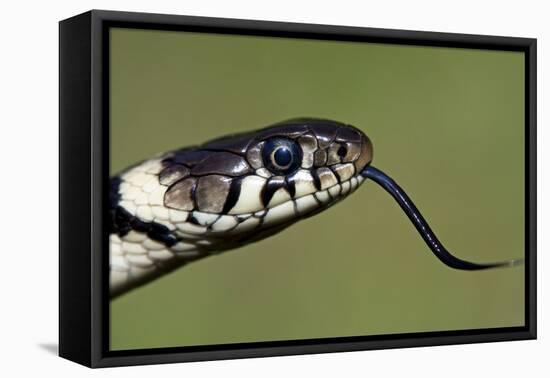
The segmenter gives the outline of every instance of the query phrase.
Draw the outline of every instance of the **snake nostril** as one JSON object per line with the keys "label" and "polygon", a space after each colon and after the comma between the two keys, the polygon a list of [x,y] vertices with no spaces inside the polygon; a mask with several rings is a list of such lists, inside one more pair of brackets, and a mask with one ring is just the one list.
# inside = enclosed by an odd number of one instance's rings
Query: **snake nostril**
{"label": "snake nostril", "polygon": [[341,146],[337,151],[337,155],[342,158],[346,156],[347,154],[347,148],[345,146]]}

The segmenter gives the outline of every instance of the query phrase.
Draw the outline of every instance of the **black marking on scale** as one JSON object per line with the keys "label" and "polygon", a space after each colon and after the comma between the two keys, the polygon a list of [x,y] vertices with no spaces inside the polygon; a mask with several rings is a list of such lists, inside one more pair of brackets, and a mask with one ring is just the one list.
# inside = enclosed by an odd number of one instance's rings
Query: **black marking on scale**
{"label": "black marking on scale", "polygon": [[340,176],[336,170],[331,166],[329,167],[334,176],[336,177],[338,184],[341,184],[341,180]]}
{"label": "black marking on scale", "polygon": [[317,191],[321,191],[321,181],[318,175],[318,173],[316,169],[312,169],[311,168],[310,173],[313,179],[314,185]]}
{"label": "black marking on scale", "polygon": [[202,226],[197,219],[194,214],[194,212],[191,212],[189,216],[187,221],[192,224],[200,226]]}
{"label": "black marking on scale", "polygon": [[294,197],[296,193],[296,189],[295,185],[294,176],[290,177],[287,177],[285,178],[286,188],[291,198],[295,198]]}
{"label": "black marking on scale", "polygon": [[267,208],[268,205],[276,191],[281,188],[285,188],[285,181],[282,179],[273,178],[272,176],[267,182],[262,189],[261,193],[261,197],[264,208]]}
{"label": "black marking on scale", "polygon": [[220,221],[220,219],[222,215],[220,214],[218,214],[218,215],[214,221],[206,226],[207,232],[212,232],[212,227],[219,219]]}
{"label": "black marking on scale", "polygon": [[120,185],[122,181],[122,179],[118,176],[114,176],[110,181],[110,189],[109,196],[110,206],[111,210],[113,210],[117,207],[119,202],[120,202],[121,196],[119,192]]}
{"label": "black marking on scale", "polygon": [[111,227],[111,233],[115,233],[121,237],[125,236],[132,230],[137,232],[146,233],[148,237],[163,244],[168,247],[172,246],[182,239],[176,235],[165,226],[159,223],[153,222],[147,222],[142,220],[128,212],[123,206],[117,206],[114,210],[114,215]]}
{"label": "black marking on scale", "polygon": [[241,186],[243,178],[239,177],[232,180],[230,187],[224,206],[222,210],[222,214],[228,214],[230,210],[234,207],[238,200],[241,192]]}

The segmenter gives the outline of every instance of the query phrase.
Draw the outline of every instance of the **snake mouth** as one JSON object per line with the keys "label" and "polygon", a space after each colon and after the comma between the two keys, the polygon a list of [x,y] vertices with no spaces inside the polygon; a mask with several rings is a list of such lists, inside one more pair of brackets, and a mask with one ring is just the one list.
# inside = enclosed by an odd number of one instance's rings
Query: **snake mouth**
{"label": "snake mouth", "polygon": [[225,214],[218,215],[196,211],[189,214],[188,221],[180,224],[176,227],[185,235],[192,238],[208,234],[214,237],[227,238],[234,238],[239,234],[247,237],[251,233],[268,230],[273,228],[292,224],[299,220],[313,215],[324,210],[342,200],[355,191],[366,180],[359,172],[344,180],[336,180],[329,186],[309,192],[298,183],[296,189],[295,196],[289,197],[286,187],[272,197],[267,207],[255,211]]}
{"label": "snake mouth", "polygon": [[263,218],[262,223],[262,227],[275,226],[287,222],[292,223],[300,219],[311,216],[320,212],[337,203],[355,191],[366,179],[359,173],[349,178],[336,182],[331,185],[315,191],[311,193],[305,193],[301,195],[294,196],[293,198],[273,206],[269,206],[266,210],[261,212]]}

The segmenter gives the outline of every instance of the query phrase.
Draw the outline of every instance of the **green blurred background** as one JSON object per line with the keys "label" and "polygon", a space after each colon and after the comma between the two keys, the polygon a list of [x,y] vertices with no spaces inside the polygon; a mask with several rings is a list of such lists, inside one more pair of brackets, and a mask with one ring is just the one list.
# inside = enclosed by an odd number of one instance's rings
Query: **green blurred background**
{"label": "green blurred background", "polygon": [[[374,44],[123,29],[111,29],[111,173],[115,173],[129,165],[163,151],[198,143],[229,133],[253,129],[292,117],[322,117],[350,123],[364,130],[375,144],[374,165],[390,174],[409,193],[446,246],[460,257],[481,263],[524,256],[524,55],[516,52]],[[375,184],[367,181],[360,190],[337,206],[264,241],[191,264],[111,302],[111,346],[113,350],[415,332],[517,326],[524,325],[524,267],[473,272],[451,270],[434,257],[392,198]]]}

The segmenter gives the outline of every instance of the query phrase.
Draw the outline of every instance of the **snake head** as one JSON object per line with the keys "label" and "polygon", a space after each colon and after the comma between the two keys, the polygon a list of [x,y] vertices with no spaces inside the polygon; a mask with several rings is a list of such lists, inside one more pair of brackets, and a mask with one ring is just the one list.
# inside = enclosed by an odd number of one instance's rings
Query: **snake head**
{"label": "snake head", "polygon": [[182,232],[193,232],[209,237],[213,245],[228,245],[228,239],[241,242],[248,241],[251,236],[262,238],[273,233],[265,230],[279,230],[298,220],[324,210],[350,194],[363,182],[364,178],[360,173],[372,160],[372,145],[367,136],[355,127],[334,121],[318,119],[292,119],[255,131],[226,136],[207,142],[202,145],[169,153],[162,161],[164,167],[159,176],[160,183],[166,186],[163,203],[166,208],[187,213],[186,223],[193,226],[182,226]]}

